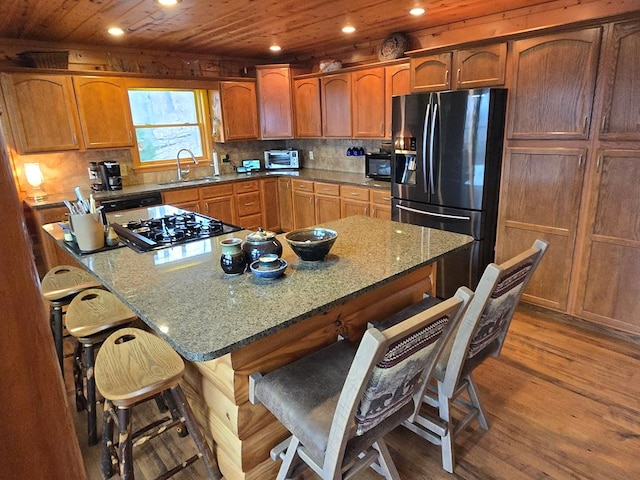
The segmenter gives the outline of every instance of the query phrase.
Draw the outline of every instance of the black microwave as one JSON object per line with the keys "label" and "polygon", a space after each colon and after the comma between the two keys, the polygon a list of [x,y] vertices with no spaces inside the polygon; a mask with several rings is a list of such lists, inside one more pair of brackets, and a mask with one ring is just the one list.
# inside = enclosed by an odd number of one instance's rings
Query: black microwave
{"label": "black microwave", "polygon": [[365,155],[365,176],[373,179],[391,181],[391,153],[370,153]]}

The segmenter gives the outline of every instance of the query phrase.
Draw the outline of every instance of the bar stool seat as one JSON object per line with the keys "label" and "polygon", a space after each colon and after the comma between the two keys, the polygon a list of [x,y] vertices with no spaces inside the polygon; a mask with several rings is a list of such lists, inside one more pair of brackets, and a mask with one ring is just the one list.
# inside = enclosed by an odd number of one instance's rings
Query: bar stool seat
{"label": "bar stool seat", "polygon": [[114,295],[108,291],[100,289],[90,288],[76,295],[68,306],[66,316],[66,326],[69,333],[75,337],[77,341],[74,353],[74,376],[76,407],[78,411],[87,410],[88,441],[89,445],[98,444],[96,414],[96,395],[94,373],[95,353],[96,349],[114,330],[130,324],[138,317]]}
{"label": "bar stool seat", "polygon": [[50,323],[56,351],[60,367],[64,377],[63,360],[63,307],[69,305],[71,301],[78,293],[87,289],[100,287],[101,283],[85,270],[77,267],[66,265],[60,265],[50,269],[43,278],[41,285],[43,298],[48,301],[50,305]]}
{"label": "bar stool seat", "polygon": [[[199,428],[179,383],[184,373],[184,363],[181,357],[163,340],[155,335],[136,328],[122,328],[109,336],[104,342],[96,358],[95,371],[95,380],[98,389],[105,399],[103,433],[102,472],[106,479],[112,475],[116,463],[119,464],[120,476],[126,480],[134,478],[133,461],[133,447],[143,443],[177,425],[184,423],[199,452],[158,478],[167,478],[202,458],[209,479],[221,479],[217,463]],[[171,406],[172,412],[179,412],[169,424],[156,422],[152,425],[159,427],[154,434],[146,435],[149,428],[145,427],[132,434],[131,409],[137,404],[152,399],[161,393]],[[119,427],[119,439],[117,449],[113,441],[114,420]]]}

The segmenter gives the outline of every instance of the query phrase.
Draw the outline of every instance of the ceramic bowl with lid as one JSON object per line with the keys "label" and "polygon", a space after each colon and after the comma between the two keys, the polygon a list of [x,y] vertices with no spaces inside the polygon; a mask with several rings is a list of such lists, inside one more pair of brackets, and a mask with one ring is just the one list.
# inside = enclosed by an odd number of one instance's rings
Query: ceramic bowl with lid
{"label": "ceramic bowl with lid", "polygon": [[275,233],[270,231],[266,231],[259,227],[257,231],[247,234],[246,239],[242,244],[242,250],[244,251],[249,263],[256,261],[263,255],[274,254],[279,258],[282,254],[282,245],[276,237]]}

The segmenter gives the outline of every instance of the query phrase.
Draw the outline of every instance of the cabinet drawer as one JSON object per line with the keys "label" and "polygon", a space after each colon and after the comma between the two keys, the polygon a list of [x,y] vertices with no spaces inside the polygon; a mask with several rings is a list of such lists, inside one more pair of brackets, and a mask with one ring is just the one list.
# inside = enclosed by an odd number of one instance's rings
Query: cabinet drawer
{"label": "cabinet drawer", "polygon": [[231,196],[233,193],[233,188],[232,184],[228,183],[229,184],[216,185],[204,187],[200,188],[201,197],[204,199],[209,198],[214,198],[226,196]]}
{"label": "cabinet drawer", "polygon": [[199,196],[198,189],[183,189],[179,190],[162,192],[163,202],[169,204],[182,203],[186,202],[199,201]]}
{"label": "cabinet drawer", "polygon": [[255,193],[244,194],[237,196],[237,202],[238,216],[243,217],[248,215],[259,214],[261,211],[260,196],[259,191]]}
{"label": "cabinet drawer", "polygon": [[383,190],[371,189],[371,202],[373,203],[386,205],[390,205],[391,197],[391,192]]}
{"label": "cabinet drawer", "polygon": [[360,187],[345,185],[340,185],[341,196],[346,199],[352,199],[364,201],[369,202],[369,189],[364,187]]}
{"label": "cabinet drawer", "polygon": [[241,194],[249,192],[259,192],[259,184],[258,180],[253,180],[249,181],[238,182],[233,184],[233,189],[236,194]]}
{"label": "cabinet drawer", "polygon": [[318,182],[314,182],[314,187],[315,193],[325,195],[335,196],[339,196],[340,188],[339,184],[334,184]]}
{"label": "cabinet drawer", "polygon": [[294,191],[298,191],[313,192],[314,190],[314,182],[310,181],[294,179],[292,179],[292,188]]}

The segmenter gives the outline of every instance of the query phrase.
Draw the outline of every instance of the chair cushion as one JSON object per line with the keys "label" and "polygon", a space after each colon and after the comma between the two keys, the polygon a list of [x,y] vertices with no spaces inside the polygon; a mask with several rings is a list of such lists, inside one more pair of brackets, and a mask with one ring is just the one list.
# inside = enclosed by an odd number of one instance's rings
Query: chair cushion
{"label": "chair cushion", "polygon": [[326,450],[329,433],[339,397],[357,350],[357,346],[347,341],[339,341],[263,376],[255,383],[255,396],[291,433],[299,439],[316,462],[322,464]]}

